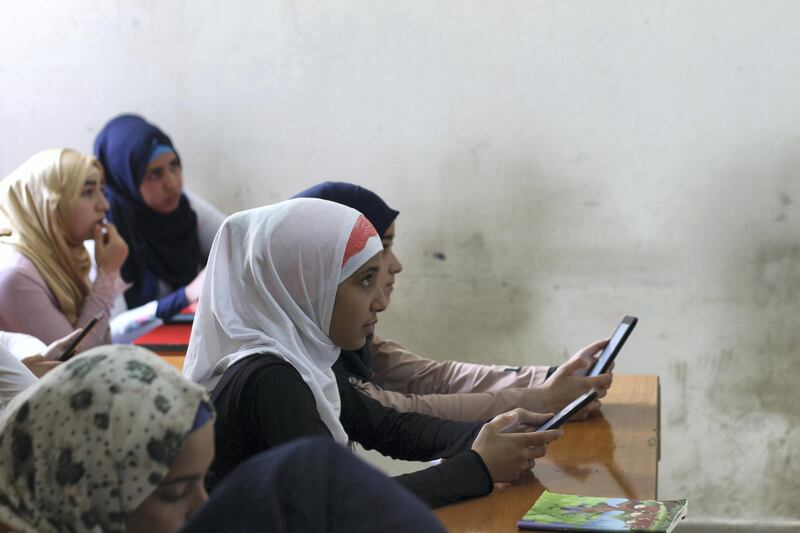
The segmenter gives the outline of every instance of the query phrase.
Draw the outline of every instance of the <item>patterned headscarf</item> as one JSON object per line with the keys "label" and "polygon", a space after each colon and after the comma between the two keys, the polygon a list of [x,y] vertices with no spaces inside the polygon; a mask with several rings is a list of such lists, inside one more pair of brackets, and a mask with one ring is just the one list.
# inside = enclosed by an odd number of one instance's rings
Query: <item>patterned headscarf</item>
{"label": "patterned headscarf", "polygon": [[0,521],[19,531],[44,533],[59,531],[123,531],[127,517],[155,490],[174,462],[185,440],[192,431],[199,407],[209,405],[204,390],[182,376],[166,362],[145,349],[129,346],[101,346],[85,352],[46,374],[42,380],[19,395],[8,407],[0,420]]}
{"label": "patterned headscarf", "polygon": [[91,266],[90,258],[82,242],[75,242],[70,236],[70,226],[72,222],[72,211],[86,180],[87,173],[93,167],[102,175],[102,169],[95,158],[67,149],[50,149],[38,153],[0,182],[0,214],[2,218],[0,233],[0,241],[14,246],[36,266],[65,316],[74,326],[89,290],[88,274]]}

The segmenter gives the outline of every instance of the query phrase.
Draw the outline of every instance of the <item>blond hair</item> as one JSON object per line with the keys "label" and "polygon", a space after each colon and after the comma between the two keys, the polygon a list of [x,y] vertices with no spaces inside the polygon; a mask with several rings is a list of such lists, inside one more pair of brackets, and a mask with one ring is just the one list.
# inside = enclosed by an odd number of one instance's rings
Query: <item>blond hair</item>
{"label": "blond hair", "polygon": [[0,242],[13,246],[34,263],[67,319],[75,325],[89,291],[90,258],[83,244],[72,235],[73,210],[90,170],[96,168],[102,176],[102,168],[95,158],[70,149],[49,149],[35,154],[0,182]]}

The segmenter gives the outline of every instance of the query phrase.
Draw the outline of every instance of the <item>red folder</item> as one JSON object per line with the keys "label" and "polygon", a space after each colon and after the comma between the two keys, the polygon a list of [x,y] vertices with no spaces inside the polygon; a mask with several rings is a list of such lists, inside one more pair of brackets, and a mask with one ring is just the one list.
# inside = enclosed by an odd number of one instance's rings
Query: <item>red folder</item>
{"label": "red folder", "polygon": [[185,355],[188,345],[191,332],[192,324],[165,324],[156,328],[136,339],[132,344],[149,349],[160,354],[174,354]]}

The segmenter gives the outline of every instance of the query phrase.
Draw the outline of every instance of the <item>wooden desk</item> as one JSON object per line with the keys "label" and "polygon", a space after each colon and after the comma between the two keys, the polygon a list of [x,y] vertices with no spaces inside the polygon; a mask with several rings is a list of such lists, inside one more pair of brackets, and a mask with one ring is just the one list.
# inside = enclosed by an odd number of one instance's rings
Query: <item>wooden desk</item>
{"label": "wooden desk", "polygon": [[555,492],[595,496],[624,497],[643,499],[657,498],[657,469],[659,449],[659,382],[657,376],[615,375],[613,385],[603,402],[601,413],[586,421],[567,423],[563,437],[549,446],[546,457],[538,459],[532,473],[527,473],[512,487],[495,491],[490,495],[440,508],[434,512],[450,532],[519,532],[515,524],[533,504],[545,489]]}
{"label": "wooden desk", "polygon": [[183,355],[165,355],[159,354],[162,358],[174,367],[180,372],[182,372],[185,356]]}

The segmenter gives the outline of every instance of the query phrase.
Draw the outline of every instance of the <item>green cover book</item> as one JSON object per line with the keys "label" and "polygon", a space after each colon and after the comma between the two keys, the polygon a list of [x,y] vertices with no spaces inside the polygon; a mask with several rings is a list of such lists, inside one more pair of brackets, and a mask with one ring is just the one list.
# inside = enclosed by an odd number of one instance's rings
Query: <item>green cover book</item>
{"label": "green cover book", "polygon": [[519,529],[535,529],[551,531],[622,532],[657,532],[669,533],[686,514],[687,506],[686,500],[663,501],[649,500],[636,500],[620,498],[591,497],[554,493],[546,490],[517,524]]}

